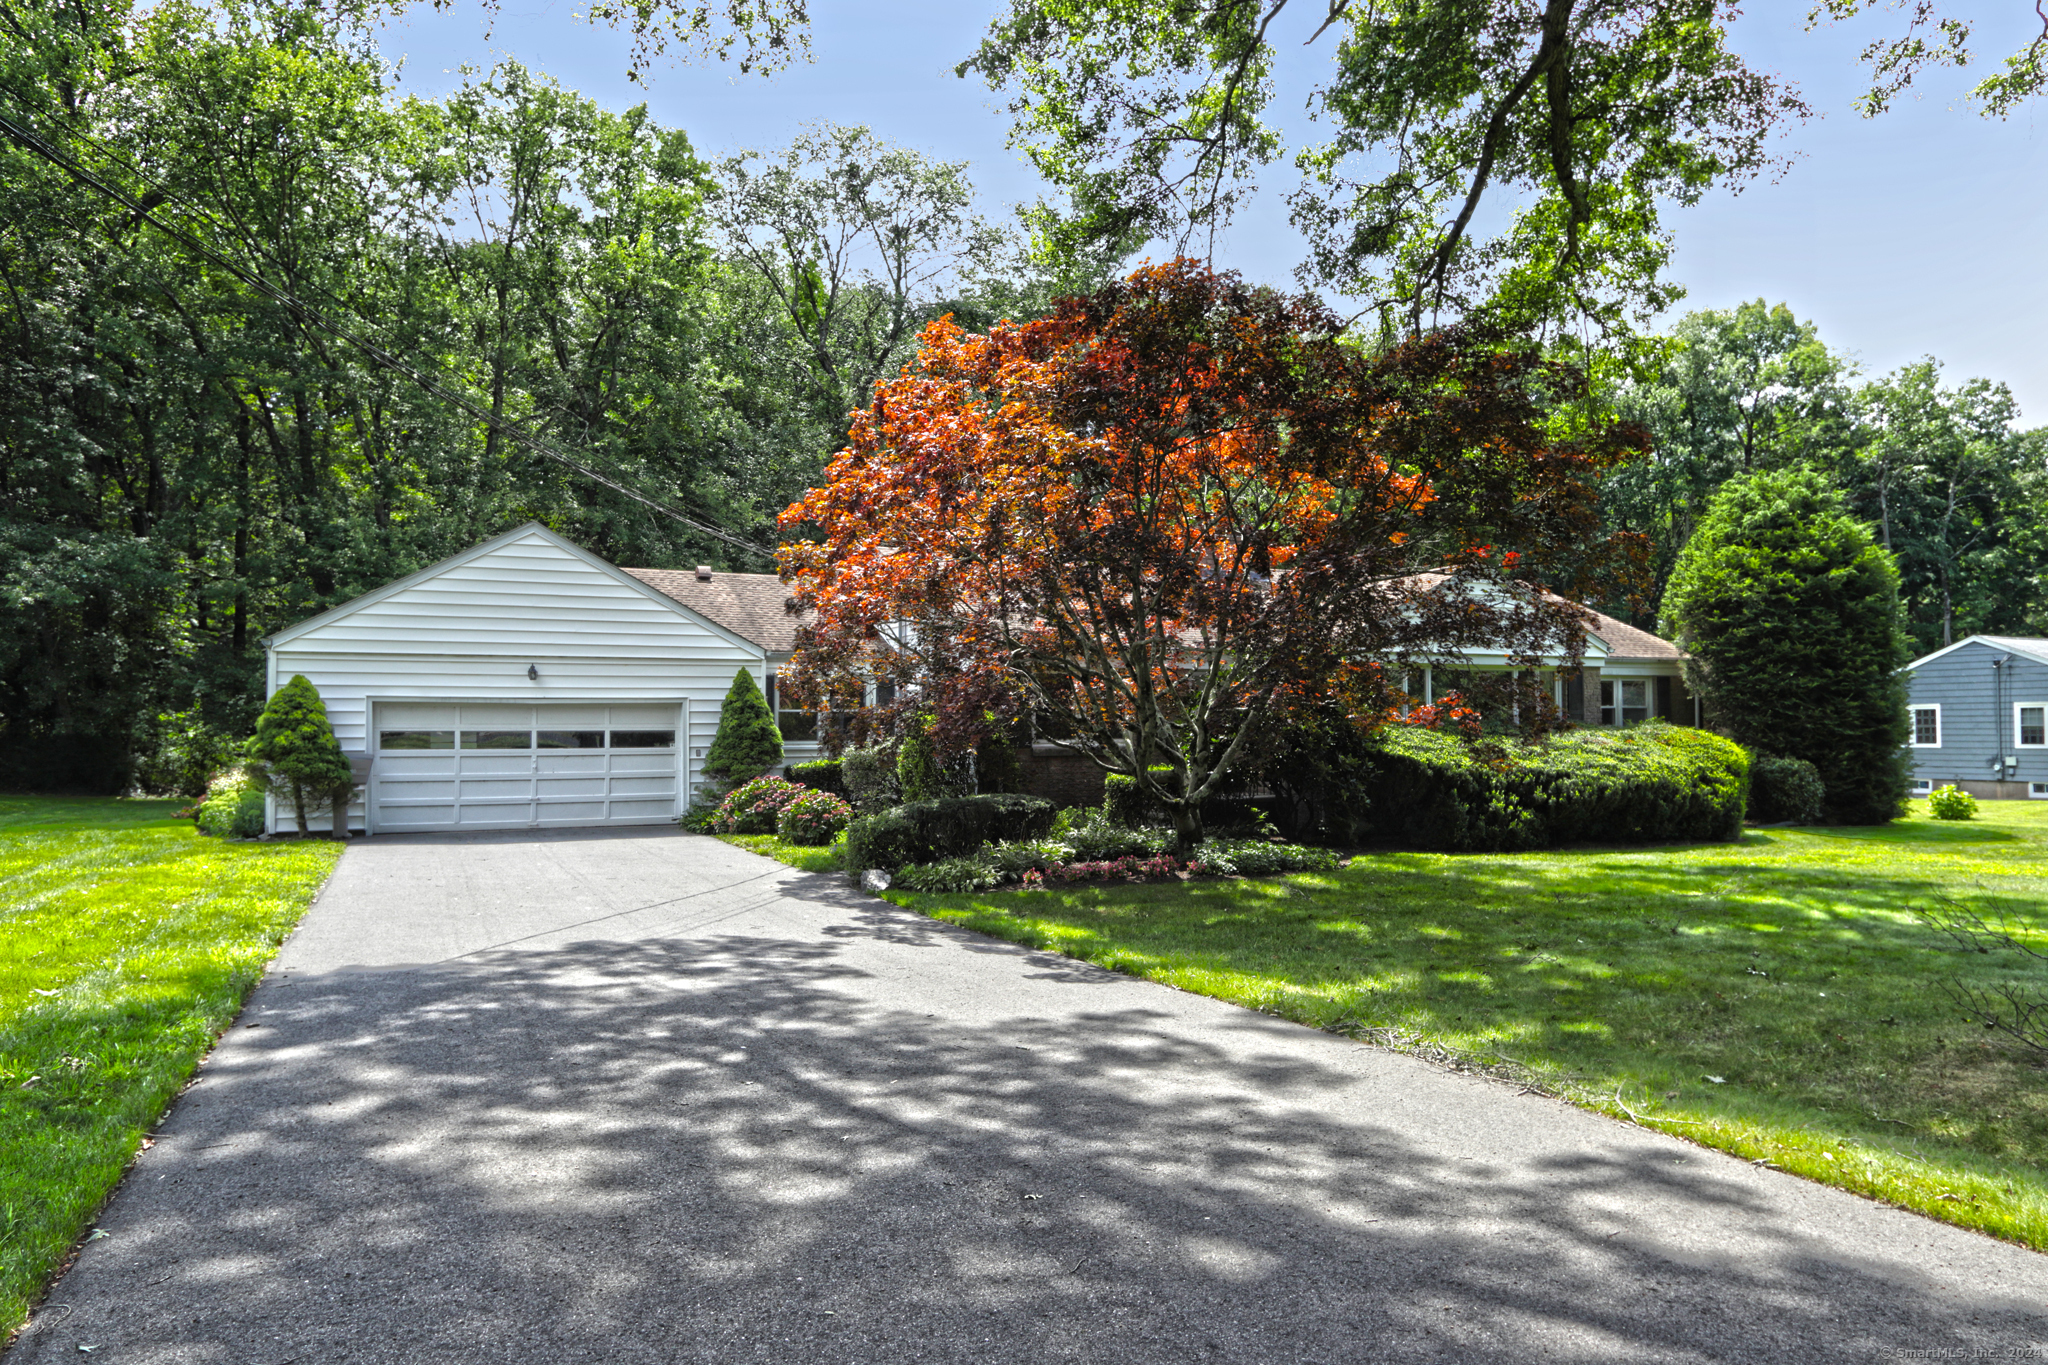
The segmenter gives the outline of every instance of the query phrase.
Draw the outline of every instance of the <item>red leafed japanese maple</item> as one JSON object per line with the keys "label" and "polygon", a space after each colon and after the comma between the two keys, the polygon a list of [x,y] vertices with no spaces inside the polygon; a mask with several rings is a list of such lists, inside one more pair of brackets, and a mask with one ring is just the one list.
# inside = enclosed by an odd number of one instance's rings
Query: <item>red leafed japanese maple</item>
{"label": "red leafed japanese maple", "polygon": [[1583,615],[1567,601],[1595,559],[1598,512],[1587,480],[1626,452],[1631,432],[1579,422],[1570,438],[1553,400],[1575,391],[1576,375],[1528,347],[1474,330],[1443,331],[1378,354],[1351,343],[1319,302],[1258,289],[1192,261],[1178,259],[1059,306],[1050,318],[969,335],[947,318],[925,329],[917,366],[879,389],[819,488],[783,513],[783,525],[816,533],[781,546],[781,568],[799,604],[813,611],[786,679],[805,695],[828,698],[885,677],[933,714],[942,747],[967,748],[993,715],[1029,710],[1043,737],[1137,780],[1172,815],[1184,851],[1202,839],[1200,807],[1296,707],[1339,701],[1356,725],[1378,726],[1408,700],[1400,690],[1407,664],[1481,644],[1532,664],[1547,651],[1578,657]]}

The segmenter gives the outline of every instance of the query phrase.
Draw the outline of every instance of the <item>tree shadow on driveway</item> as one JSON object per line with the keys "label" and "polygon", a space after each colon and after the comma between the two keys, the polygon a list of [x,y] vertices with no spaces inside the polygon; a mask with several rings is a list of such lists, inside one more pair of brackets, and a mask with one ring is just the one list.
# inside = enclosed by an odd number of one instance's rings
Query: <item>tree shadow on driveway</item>
{"label": "tree shadow on driveway", "polygon": [[[1907,1265],[1798,1231],[1736,1164],[1616,1126],[1611,1140],[1517,1163],[1443,1150],[1427,1150],[1376,1109],[1372,1079],[1276,1041],[1285,1026],[1249,1013],[1208,1037],[1168,1011],[1089,993],[1062,1016],[982,1022],[923,1000],[890,1001],[853,945],[963,946],[1060,969],[1043,990],[1119,979],[874,905],[848,903],[846,922],[818,938],[733,933],[485,952],[429,968],[295,977],[267,985],[117,1197],[80,1264],[15,1351],[19,1359],[153,1362],[614,1361],[1047,1361],[1190,1362],[1873,1360],[1897,1350],[1994,1349],[2048,1338],[2029,1254],[1982,1243],[2022,1272],[1971,1297]],[[1926,1223],[1929,1265],[1973,1238]],[[1566,1110],[1532,1097],[1517,1122],[1565,1121]]]}

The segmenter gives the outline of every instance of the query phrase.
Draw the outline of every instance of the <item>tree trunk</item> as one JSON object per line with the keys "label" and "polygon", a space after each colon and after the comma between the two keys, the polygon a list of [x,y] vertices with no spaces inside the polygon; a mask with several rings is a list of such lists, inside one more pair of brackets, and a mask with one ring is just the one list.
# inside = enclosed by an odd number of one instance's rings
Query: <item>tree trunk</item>
{"label": "tree trunk", "polygon": [[1171,808],[1176,838],[1175,854],[1184,860],[1192,858],[1205,838],[1200,803],[1181,802]]}
{"label": "tree trunk", "polygon": [[291,793],[298,834],[302,839],[309,834],[306,809],[306,794],[304,783],[295,777],[291,782]]}

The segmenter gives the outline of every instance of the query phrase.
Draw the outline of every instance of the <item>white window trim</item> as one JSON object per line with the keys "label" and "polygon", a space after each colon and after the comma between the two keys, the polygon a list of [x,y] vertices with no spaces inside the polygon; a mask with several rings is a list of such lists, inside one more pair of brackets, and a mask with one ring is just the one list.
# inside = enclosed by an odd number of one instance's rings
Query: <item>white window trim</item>
{"label": "white window trim", "polygon": [[[2025,701],[2013,703],[2013,743],[2016,748],[2039,749],[2048,748],[2048,702],[2038,701]],[[2040,744],[2021,743],[2020,714],[2022,710],[2038,708],[2044,710],[2044,742]]]}
{"label": "white window trim", "polygon": [[2030,782],[2028,794],[2030,799],[2048,800],[2048,782]]}
{"label": "white window trim", "polygon": [[[1938,703],[1926,703],[1909,705],[1909,719],[1910,725],[1908,747],[1938,749],[1942,747],[1943,729],[1942,706]],[[1923,744],[1918,741],[1917,712],[1931,710],[1935,713],[1936,727],[1936,741],[1931,744]]]}
{"label": "white window trim", "polygon": [[1934,784],[1932,779],[1916,778],[1911,781],[1911,792],[1916,795],[1924,795],[1931,794]]}

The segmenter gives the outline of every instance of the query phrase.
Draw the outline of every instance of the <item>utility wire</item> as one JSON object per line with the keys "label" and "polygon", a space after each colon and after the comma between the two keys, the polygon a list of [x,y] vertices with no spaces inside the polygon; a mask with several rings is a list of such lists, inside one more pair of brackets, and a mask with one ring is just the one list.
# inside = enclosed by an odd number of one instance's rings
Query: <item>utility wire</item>
{"label": "utility wire", "polygon": [[146,222],[195,254],[282,306],[304,325],[316,328],[355,348],[374,363],[402,375],[429,394],[454,407],[534,453],[717,540],[772,562],[773,554],[763,546],[703,522],[623,484],[581,462],[545,438],[500,417],[357,332],[302,301],[292,293],[232,259],[189,230],[158,217],[155,208],[107,180],[6,113],[0,111],[0,133],[128,209],[138,221]]}

